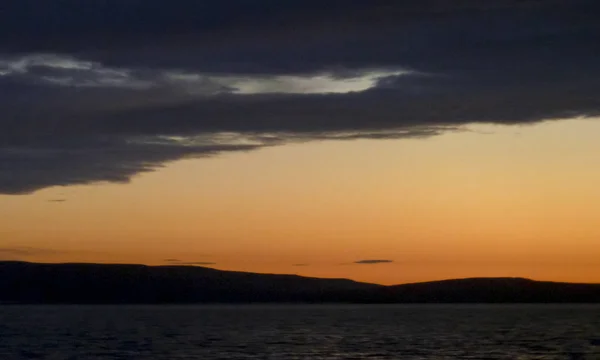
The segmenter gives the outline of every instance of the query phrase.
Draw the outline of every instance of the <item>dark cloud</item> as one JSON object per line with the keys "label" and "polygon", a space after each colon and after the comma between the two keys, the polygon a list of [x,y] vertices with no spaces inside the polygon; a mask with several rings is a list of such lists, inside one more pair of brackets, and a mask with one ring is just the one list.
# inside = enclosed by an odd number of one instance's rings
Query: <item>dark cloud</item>
{"label": "dark cloud", "polygon": [[90,136],[85,138],[85,143],[75,142],[70,144],[68,140],[46,143],[42,141],[26,146],[0,148],[0,193],[19,194],[31,192],[41,188],[60,185],[87,184],[103,181],[107,182],[126,183],[134,175],[156,169],[166,162],[192,157],[210,156],[223,151],[243,151],[253,149],[256,145],[221,145],[213,143],[206,143],[186,145],[179,145],[173,140],[164,139],[118,138],[107,140]]}
{"label": "dark cloud", "polygon": [[47,200],[47,202],[55,203],[59,203],[66,202],[66,199],[49,199],[51,200]]}
{"label": "dark cloud", "polygon": [[391,263],[394,261],[392,260],[388,260],[372,259],[369,259],[365,260],[359,260],[354,262],[354,264],[362,264],[366,265],[377,264]]}
{"label": "dark cloud", "polygon": [[293,264],[293,266],[298,267],[303,267],[308,266],[311,264],[303,263],[299,263],[297,264]]}
{"label": "dark cloud", "polygon": [[535,36],[538,30],[552,35],[553,26],[565,22],[591,24],[598,6],[595,0],[459,0],[450,1],[430,0],[412,0],[391,2],[386,0],[289,0],[285,2],[274,0],[207,0],[203,1],[183,0],[177,2],[162,0],[131,1],[109,0],[89,4],[74,0],[43,2],[32,0],[5,0],[0,15],[0,34],[5,52],[60,52],[85,54],[111,64],[179,68],[194,67],[212,71],[239,72],[259,71],[264,73],[320,70],[323,65],[379,65],[423,61],[423,54],[442,52],[451,47],[456,51],[468,51],[473,42],[491,40],[497,42],[517,37],[522,32]]}
{"label": "dark cloud", "polygon": [[600,41],[600,25],[595,16],[600,10],[600,2],[593,0],[461,0],[451,1],[428,0],[391,1],[375,0],[290,0],[168,1],[160,0],[132,1],[108,0],[87,5],[77,0],[42,2],[31,0],[6,0],[0,8],[0,182],[0,194],[23,194],[50,186],[94,183],[99,181],[126,182],[139,173],[157,169],[169,161],[313,140],[395,139],[433,136],[445,131],[455,131],[470,123],[526,124],[575,116],[594,116],[600,114]]}

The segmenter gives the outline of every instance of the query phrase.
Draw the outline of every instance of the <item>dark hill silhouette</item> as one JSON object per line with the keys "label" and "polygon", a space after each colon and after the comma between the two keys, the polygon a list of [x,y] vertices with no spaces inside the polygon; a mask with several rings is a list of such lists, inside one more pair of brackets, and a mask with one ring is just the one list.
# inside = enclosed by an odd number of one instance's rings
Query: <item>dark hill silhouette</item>
{"label": "dark hill silhouette", "polygon": [[85,264],[81,263],[49,264],[18,262],[0,262],[0,302],[52,303],[182,303],[205,302],[272,302],[327,301],[331,294],[342,292],[374,289],[381,285],[362,283],[344,279],[322,279],[288,275],[261,274],[218,270],[199,266],[158,266],[107,264]]}
{"label": "dark hill silhouette", "polygon": [[537,302],[542,303],[559,302],[600,302],[600,284],[579,284],[535,281],[521,278],[477,278],[429,282],[389,286],[356,282],[344,279],[324,279],[287,275],[261,274],[218,270],[195,266],[156,266],[100,264],[46,264],[19,262],[0,262],[0,303],[208,303],[287,302],[422,303],[439,302]]}
{"label": "dark hill silhouette", "polygon": [[523,278],[469,278],[465,279],[446,280],[392,286],[374,290],[372,299],[381,302],[410,302],[487,303],[572,303],[600,302],[600,284],[564,283],[559,282],[539,281]]}

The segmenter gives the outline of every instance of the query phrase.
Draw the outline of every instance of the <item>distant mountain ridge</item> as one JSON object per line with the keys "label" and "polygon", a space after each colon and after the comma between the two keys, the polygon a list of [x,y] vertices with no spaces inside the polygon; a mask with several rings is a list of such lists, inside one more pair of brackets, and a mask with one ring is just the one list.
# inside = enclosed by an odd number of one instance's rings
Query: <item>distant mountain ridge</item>
{"label": "distant mountain ridge", "polygon": [[479,303],[600,303],[600,284],[583,284],[536,281],[522,278],[476,278],[436,281],[389,286],[357,282],[346,279],[326,279],[305,277],[294,275],[262,274],[219,270],[195,266],[160,266],[70,263],[64,264],[48,264],[7,261],[0,263],[0,303],[33,303],[121,304],[130,303],[239,303],[288,302],[311,303]]}

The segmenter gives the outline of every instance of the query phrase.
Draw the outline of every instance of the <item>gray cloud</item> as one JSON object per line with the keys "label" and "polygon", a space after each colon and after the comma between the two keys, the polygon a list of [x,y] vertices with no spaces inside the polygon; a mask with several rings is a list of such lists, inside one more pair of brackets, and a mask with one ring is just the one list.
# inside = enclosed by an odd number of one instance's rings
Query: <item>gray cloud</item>
{"label": "gray cloud", "polygon": [[298,267],[305,267],[311,265],[307,263],[296,263],[298,264],[293,264],[293,266]]}
{"label": "gray cloud", "polygon": [[166,163],[180,159],[213,156],[227,152],[248,151],[295,142],[331,140],[424,138],[462,129],[470,123],[525,124],[577,116],[600,115],[599,23],[593,14],[600,12],[600,3],[593,0],[501,0],[413,1],[351,0],[326,2],[307,0],[245,2],[241,0],[217,1],[177,1],[151,0],[135,6],[115,0],[85,6],[75,0],[35,3],[36,11],[29,11],[30,0],[9,0],[0,14],[0,135],[0,194],[26,194],[49,186],[114,182],[126,183],[137,174],[158,169]]}
{"label": "gray cloud", "polygon": [[371,259],[368,259],[364,260],[359,260],[354,262],[354,264],[362,264],[366,265],[377,264],[392,263],[393,261],[394,260],[389,260]]}

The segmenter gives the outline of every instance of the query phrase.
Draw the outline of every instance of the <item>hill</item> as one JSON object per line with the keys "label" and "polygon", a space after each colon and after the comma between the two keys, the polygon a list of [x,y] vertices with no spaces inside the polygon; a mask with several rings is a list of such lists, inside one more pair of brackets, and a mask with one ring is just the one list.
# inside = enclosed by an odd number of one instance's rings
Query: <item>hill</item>
{"label": "hill", "polygon": [[49,264],[18,262],[0,262],[0,302],[39,303],[185,303],[208,302],[288,302],[325,301],[333,294],[374,289],[381,286],[342,279],[323,279],[303,277],[294,275],[261,274],[218,270],[199,266],[156,266],[109,264],[85,264],[81,263]]}
{"label": "hill", "polygon": [[564,283],[532,280],[523,278],[468,278],[461,279],[416,283],[392,286],[380,289],[376,289],[372,292],[373,296],[365,300],[390,303],[399,302],[433,303],[437,302],[442,303],[593,303],[600,302],[600,284]]}
{"label": "hill", "polygon": [[361,303],[524,303],[600,302],[600,284],[584,284],[543,282],[520,278],[476,278],[438,281],[388,286],[357,282],[345,279],[324,279],[287,275],[261,274],[218,270],[209,268],[192,266],[161,266],[94,264],[46,264],[19,262],[0,262],[0,303],[78,303],[82,304],[101,303],[226,303],[281,302],[331,303],[336,302]]}

